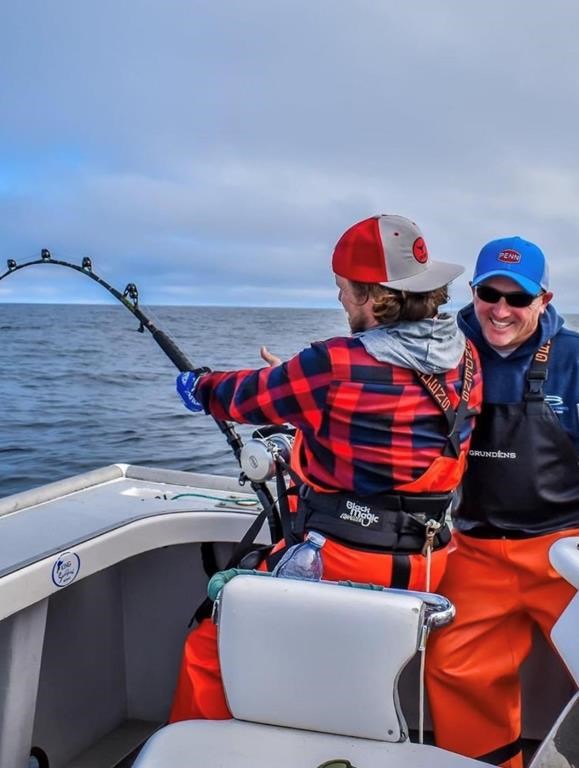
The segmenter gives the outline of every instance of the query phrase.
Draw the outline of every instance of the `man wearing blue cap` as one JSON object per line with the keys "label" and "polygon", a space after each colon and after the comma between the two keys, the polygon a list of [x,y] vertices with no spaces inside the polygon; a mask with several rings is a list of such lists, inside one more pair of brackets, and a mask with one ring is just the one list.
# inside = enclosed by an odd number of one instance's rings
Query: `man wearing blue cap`
{"label": "man wearing blue cap", "polygon": [[454,514],[456,549],[450,556],[447,571],[438,590],[456,603],[456,622],[433,636],[429,650],[429,697],[437,744],[441,747],[508,768],[522,768],[519,667],[530,651],[534,624],[548,637],[554,623],[574,595],[576,590],[553,570],[547,554],[555,539],[579,534],[579,334],[563,327],[563,320],[550,303],[548,266],[540,247],[517,236],[491,241],[480,251],[472,283],[473,302],[459,313],[459,326],[479,350],[483,368],[484,400],[471,445],[460,506]]}

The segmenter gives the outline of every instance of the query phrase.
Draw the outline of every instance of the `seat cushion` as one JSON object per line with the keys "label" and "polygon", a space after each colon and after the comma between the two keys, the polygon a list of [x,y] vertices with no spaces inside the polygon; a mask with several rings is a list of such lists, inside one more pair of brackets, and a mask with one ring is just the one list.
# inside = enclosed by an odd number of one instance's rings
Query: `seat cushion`
{"label": "seat cushion", "polygon": [[347,758],[356,768],[482,768],[485,764],[430,746],[405,742],[396,744],[261,725],[230,720],[226,721],[185,721],[165,727],[150,738],[134,764],[134,768],[314,768],[331,759]]}

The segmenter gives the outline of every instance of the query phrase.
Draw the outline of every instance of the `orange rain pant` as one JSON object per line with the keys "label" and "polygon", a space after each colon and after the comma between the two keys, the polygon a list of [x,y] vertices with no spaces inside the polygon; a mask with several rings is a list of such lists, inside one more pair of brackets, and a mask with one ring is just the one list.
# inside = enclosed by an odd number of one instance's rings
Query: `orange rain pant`
{"label": "orange rain pant", "polygon": [[456,605],[456,618],[452,624],[432,634],[428,644],[426,670],[429,701],[437,746],[507,768],[523,768],[520,748],[521,712],[519,668],[531,649],[533,624],[537,624],[547,639],[553,625],[575,593],[575,589],[554,570],[548,560],[549,547],[559,538],[579,534],[578,529],[524,539],[478,539],[455,533],[456,548],[449,556],[447,569],[438,590]]}
{"label": "orange rain pant", "polygon": [[[206,619],[190,632],[186,640],[177,685],[170,716],[170,722],[191,719],[226,719],[231,718],[222,684],[217,647],[217,628],[210,619]],[[394,556],[354,550],[328,539],[322,550],[324,570],[324,579],[333,581],[343,579],[391,587],[394,562]],[[408,557],[409,573],[408,589],[426,590],[426,558],[417,553]],[[450,546],[432,553],[431,576],[431,590],[436,591],[444,572]],[[283,546],[283,542],[275,546],[277,550]],[[263,564],[259,570],[267,570]]]}

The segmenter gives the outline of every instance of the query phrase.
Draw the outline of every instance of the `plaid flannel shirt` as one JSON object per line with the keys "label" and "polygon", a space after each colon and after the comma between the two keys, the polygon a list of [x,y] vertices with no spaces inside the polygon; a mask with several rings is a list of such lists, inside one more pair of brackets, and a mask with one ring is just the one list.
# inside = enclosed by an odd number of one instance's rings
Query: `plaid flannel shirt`
{"label": "plaid flannel shirt", "polygon": [[[368,354],[360,340],[354,337],[340,337],[321,342],[316,342],[288,361],[274,367],[232,372],[211,372],[199,380],[195,395],[207,412],[219,419],[257,425],[290,423],[302,432],[297,465],[304,480],[321,489],[332,491],[352,491],[360,495],[395,491],[400,486],[418,479],[441,454],[445,446],[448,427],[444,414],[411,370],[379,361]],[[475,368],[468,415],[463,424],[460,437],[462,450],[467,451],[475,415],[481,410],[482,383],[478,358],[475,350]],[[462,385],[463,362],[458,367],[440,375],[454,409],[458,406]]]}

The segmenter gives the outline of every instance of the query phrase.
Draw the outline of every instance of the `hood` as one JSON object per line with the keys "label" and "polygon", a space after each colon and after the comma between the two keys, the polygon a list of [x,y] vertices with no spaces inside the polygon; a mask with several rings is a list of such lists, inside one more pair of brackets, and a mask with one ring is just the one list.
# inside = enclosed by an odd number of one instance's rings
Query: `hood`
{"label": "hood", "polygon": [[[508,357],[513,359],[528,355],[529,350],[533,350],[547,342],[560,330],[564,323],[563,319],[557,312],[552,304],[548,304],[545,312],[540,317],[538,332],[514,351]],[[465,334],[475,345],[479,351],[487,357],[501,357],[487,342],[484,337],[479,323],[476,317],[473,304],[471,303],[458,312],[458,324]]]}
{"label": "hood", "polygon": [[402,321],[392,325],[383,325],[355,334],[369,354],[379,361],[428,374],[437,374],[456,368],[463,356],[465,347],[465,336],[458,328],[455,318],[447,314],[442,314],[435,318],[418,321]]}

